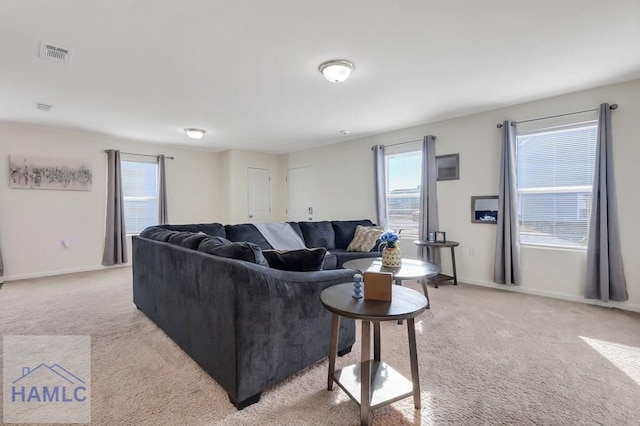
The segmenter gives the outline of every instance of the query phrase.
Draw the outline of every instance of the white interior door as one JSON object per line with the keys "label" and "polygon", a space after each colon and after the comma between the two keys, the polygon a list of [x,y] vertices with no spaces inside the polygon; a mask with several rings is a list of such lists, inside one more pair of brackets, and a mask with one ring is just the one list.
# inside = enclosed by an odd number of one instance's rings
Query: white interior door
{"label": "white interior door", "polygon": [[311,221],[314,217],[314,213],[312,183],[312,167],[295,168],[287,169],[286,178],[286,216],[288,221]]}
{"label": "white interior door", "polygon": [[254,168],[249,167],[248,170],[248,222],[267,222],[271,221],[270,178],[270,172],[268,169]]}

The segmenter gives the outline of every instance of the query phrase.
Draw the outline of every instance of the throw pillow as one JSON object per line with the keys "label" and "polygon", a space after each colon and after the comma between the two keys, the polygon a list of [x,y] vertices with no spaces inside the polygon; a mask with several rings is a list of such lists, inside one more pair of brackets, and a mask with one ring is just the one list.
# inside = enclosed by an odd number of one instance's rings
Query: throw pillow
{"label": "throw pillow", "polygon": [[163,242],[167,242],[171,236],[177,233],[177,231],[170,230],[155,226],[152,226],[145,229],[140,233],[140,237],[142,237]]}
{"label": "throw pillow", "polygon": [[202,240],[199,246],[198,245],[198,250],[203,252],[207,252],[220,246],[231,244],[232,242],[222,237],[211,236]]}
{"label": "throw pillow", "polygon": [[367,226],[357,225],[353,239],[347,248],[347,252],[369,252],[374,249],[377,241],[384,231],[383,227],[371,226]]}
{"label": "throw pillow", "polygon": [[169,243],[181,246],[187,248],[196,250],[204,238],[208,237],[205,235],[201,235],[196,233],[188,232],[177,232],[170,236],[168,240]]}
{"label": "throw pillow", "polygon": [[321,270],[327,250],[321,247],[319,248],[291,250],[286,251],[282,250],[265,250],[262,252],[270,267],[274,269],[302,272],[317,271]]}
{"label": "throw pillow", "polygon": [[222,257],[237,259],[242,260],[264,266],[269,266],[263,255],[259,246],[253,243],[247,242],[231,242],[221,237],[209,237],[202,241],[198,248],[199,251]]}

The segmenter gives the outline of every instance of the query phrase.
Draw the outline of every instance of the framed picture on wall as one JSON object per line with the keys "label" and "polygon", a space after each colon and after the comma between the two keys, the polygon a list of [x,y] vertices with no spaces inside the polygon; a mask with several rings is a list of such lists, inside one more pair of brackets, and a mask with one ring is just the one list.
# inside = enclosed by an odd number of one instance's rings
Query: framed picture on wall
{"label": "framed picture on wall", "polygon": [[459,154],[457,153],[455,154],[450,154],[446,155],[436,156],[437,181],[452,180],[459,180]]}

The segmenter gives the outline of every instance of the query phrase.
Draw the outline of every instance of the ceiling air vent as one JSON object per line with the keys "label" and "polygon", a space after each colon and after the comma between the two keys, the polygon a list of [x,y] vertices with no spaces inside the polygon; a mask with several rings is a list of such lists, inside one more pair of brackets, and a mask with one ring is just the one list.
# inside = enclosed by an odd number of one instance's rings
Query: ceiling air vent
{"label": "ceiling air vent", "polygon": [[43,58],[49,59],[56,62],[63,63],[68,63],[71,57],[72,52],[70,50],[60,47],[52,45],[47,43],[41,42],[40,57]]}
{"label": "ceiling air vent", "polygon": [[51,111],[53,105],[49,104],[41,103],[36,103],[36,109],[47,112]]}

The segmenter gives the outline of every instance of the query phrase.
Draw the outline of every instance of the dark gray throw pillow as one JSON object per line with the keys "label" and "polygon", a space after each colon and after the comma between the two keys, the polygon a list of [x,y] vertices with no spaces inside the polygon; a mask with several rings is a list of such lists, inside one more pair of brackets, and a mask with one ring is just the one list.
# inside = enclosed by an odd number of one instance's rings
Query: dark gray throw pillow
{"label": "dark gray throw pillow", "polygon": [[222,257],[237,259],[242,260],[264,266],[269,266],[263,255],[259,246],[253,243],[247,242],[230,242],[230,241],[220,237],[209,237],[202,241],[202,242],[198,248],[199,251]]}
{"label": "dark gray throw pillow", "polygon": [[201,242],[208,237],[204,234],[201,234],[189,232],[178,232],[172,235],[171,235],[168,241],[169,243],[181,246],[186,248],[193,249],[197,249]]}
{"label": "dark gray throw pillow", "polygon": [[146,238],[158,241],[167,242],[171,236],[177,233],[177,231],[170,230],[155,226],[151,226],[143,230],[140,234],[140,236]]}
{"label": "dark gray throw pillow", "polygon": [[271,268],[281,270],[302,272],[317,271],[321,270],[327,250],[321,247],[319,248],[291,250],[286,251],[276,250],[265,250],[261,252]]}
{"label": "dark gray throw pillow", "polygon": [[199,251],[207,252],[220,246],[231,244],[232,242],[226,238],[214,236],[210,236],[202,240],[198,248]]}

